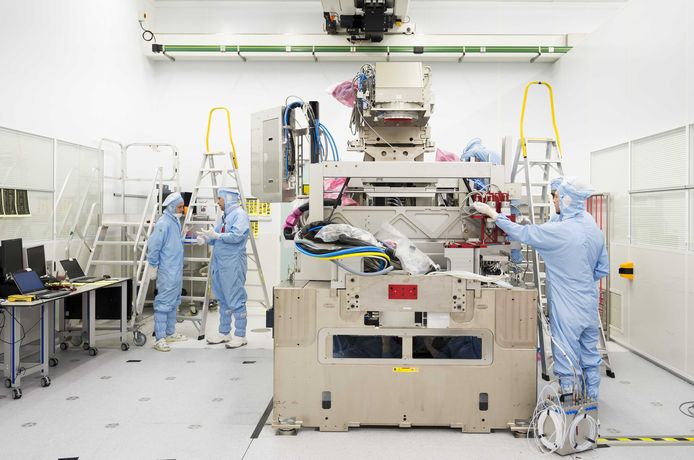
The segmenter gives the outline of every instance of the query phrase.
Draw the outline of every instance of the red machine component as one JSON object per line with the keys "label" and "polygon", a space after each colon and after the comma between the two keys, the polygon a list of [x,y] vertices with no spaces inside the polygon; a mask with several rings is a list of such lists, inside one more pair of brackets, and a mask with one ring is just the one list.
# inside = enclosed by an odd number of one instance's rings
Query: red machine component
{"label": "red machine component", "polygon": [[418,297],[418,285],[390,284],[388,287],[388,298],[395,300],[416,300]]}

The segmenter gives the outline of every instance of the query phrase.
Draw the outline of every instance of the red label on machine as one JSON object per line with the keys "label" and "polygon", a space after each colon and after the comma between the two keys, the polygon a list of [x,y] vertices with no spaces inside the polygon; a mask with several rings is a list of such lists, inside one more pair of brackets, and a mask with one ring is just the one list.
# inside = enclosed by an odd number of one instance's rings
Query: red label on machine
{"label": "red label on machine", "polygon": [[388,286],[388,299],[403,300],[416,300],[418,297],[418,285],[412,285],[392,284]]}

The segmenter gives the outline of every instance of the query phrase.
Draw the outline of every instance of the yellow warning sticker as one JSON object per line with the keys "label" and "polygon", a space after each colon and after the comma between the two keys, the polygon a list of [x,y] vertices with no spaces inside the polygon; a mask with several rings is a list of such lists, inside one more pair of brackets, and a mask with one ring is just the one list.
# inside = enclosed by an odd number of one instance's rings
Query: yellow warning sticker
{"label": "yellow warning sticker", "polygon": [[413,367],[393,367],[393,372],[400,373],[417,373],[419,372],[419,368]]}

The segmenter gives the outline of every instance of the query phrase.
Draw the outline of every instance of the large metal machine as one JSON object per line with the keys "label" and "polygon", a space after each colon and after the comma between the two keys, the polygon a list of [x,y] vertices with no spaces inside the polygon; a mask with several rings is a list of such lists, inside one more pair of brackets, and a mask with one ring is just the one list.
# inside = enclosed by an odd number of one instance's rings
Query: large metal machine
{"label": "large metal machine", "polygon": [[[358,137],[348,148],[363,152],[363,161],[303,161],[309,187],[295,187],[286,200],[299,199],[285,226],[285,236],[295,248],[293,272],[287,281],[274,288],[274,401],[273,426],[283,432],[310,426],[325,431],[341,431],[360,426],[446,426],[472,433],[511,428],[532,417],[536,402],[536,363],[537,313],[536,290],[523,287],[522,268],[510,261],[510,244],[496,225],[472,210],[474,201],[484,201],[510,215],[510,200],[519,196],[520,189],[505,182],[505,166],[484,162],[426,162],[423,155],[433,147],[427,122],[433,110],[430,69],[419,63],[382,63],[363,66],[353,81],[356,100],[351,123]],[[287,171],[289,149],[272,136],[258,137],[253,147],[254,164],[265,164],[267,170]],[[253,117],[253,132],[274,126],[261,113]],[[262,199],[264,178],[257,174],[253,194]],[[287,113],[285,106],[271,113]],[[342,183],[337,193],[331,184]]]}
{"label": "large metal machine", "polygon": [[362,41],[381,42],[386,32],[398,32],[402,29],[401,33],[413,34],[414,28],[413,24],[402,24],[410,21],[407,15],[410,0],[322,0],[326,32],[330,34],[347,34],[352,42]]}

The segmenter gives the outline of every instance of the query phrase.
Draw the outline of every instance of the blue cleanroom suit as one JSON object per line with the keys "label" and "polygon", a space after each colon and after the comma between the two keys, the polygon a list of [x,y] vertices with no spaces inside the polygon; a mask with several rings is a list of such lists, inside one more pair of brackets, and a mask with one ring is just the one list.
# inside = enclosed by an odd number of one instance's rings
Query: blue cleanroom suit
{"label": "blue cleanroom suit", "polygon": [[147,257],[149,265],[157,268],[157,278],[156,283],[157,293],[154,302],[155,337],[159,340],[174,334],[176,322],[176,311],[181,301],[183,262],[184,254],[181,223],[175,212],[176,205],[184,201],[179,193],[172,193],[164,202],[165,209],[163,214],[156,223],[148,242]]}
{"label": "blue cleanroom suit", "polygon": [[221,188],[218,192],[218,196],[223,197],[225,204],[224,215],[221,222],[215,227],[214,231],[219,234],[219,238],[210,240],[209,244],[214,246],[211,264],[212,291],[220,303],[220,317],[219,334],[224,335],[230,334],[231,328],[231,316],[234,315],[235,336],[242,337],[246,335],[247,314],[246,307],[247,295],[245,287],[247,268],[247,261],[246,244],[249,236],[250,226],[249,218],[245,211],[240,206],[238,193],[231,189]]}
{"label": "blue cleanroom suit", "polygon": [[[496,224],[513,239],[534,247],[544,259],[547,273],[547,285],[554,364],[554,373],[559,377],[562,393],[571,393],[574,388],[582,388],[581,382],[585,379],[585,390],[589,399],[598,400],[601,357],[597,349],[600,334],[598,309],[599,295],[597,281],[609,273],[608,258],[603,237],[592,216],[585,211],[585,201],[592,192],[573,178],[565,178],[558,187],[561,214],[559,220],[539,225],[517,225],[504,216],[499,214]],[[574,382],[574,370],[578,380]]]}

